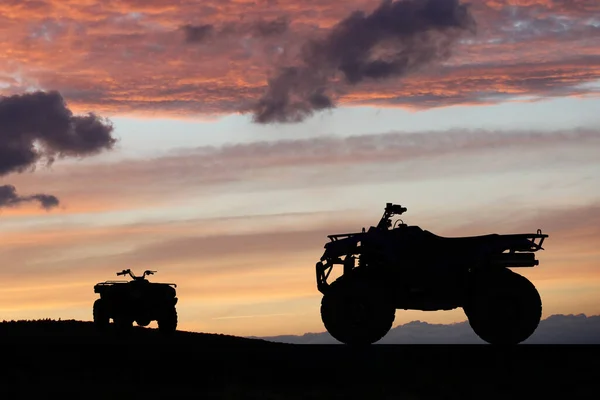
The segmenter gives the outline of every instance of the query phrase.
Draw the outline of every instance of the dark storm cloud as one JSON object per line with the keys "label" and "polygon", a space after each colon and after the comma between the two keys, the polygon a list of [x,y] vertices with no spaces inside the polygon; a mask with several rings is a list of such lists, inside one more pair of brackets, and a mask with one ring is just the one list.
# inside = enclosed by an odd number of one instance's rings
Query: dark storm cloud
{"label": "dark storm cloud", "polygon": [[[67,107],[61,95],[57,92],[45,92],[36,92],[0,98],[0,176],[20,172],[34,168],[37,162],[43,160],[51,164],[56,157],[79,156],[88,156],[113,147],[117,140],[112,136],[113,126],[109,122],[91,113],[83,116],[75,116]],[[58,199],[52,195],[38,194],[23,197],[16,194],[15,188],[10,185],[0,186],[0,206],[14,206],[26,201],[38,200],[46,209],[58,205]]]}
{"label": "dark storm cloud", "polygon": [[0,208],[17,206],[24,202],[36,201],[40,203],[41,207],[48,210],[59,205],[59,199],[52,195],[42,194],[36,194],[25,196],[21,196],[16,193],[16,188],[11,185],[2,185],[0,188]]}
{"label": "dark storm cloud", "polygon": [[266,37],[275,35],[279,35],[284,33],[288,30],[289,26],[289,19],[285,16],[284,16],[268,21],[263,20],[259,20],[252,25],[252,32],[254,36],[261,37]]}
{"label": "dark storm cloud", "polygon": [[0,176],[14,172],[21,172],[26,169],[34,166],[37,161],[44,158],[51,162],[56,157],[92,155],[106,149],[111,149],[117,140],[112,136],[113,128],[111,123],[91,113],[83,116],[75,116],[67,107],[61,95],[57,92],[40,92],[29,93],[0,98]]}
{"label": "dark storm cloud", "polygon": [[185,41],[188,43],[197,43],[202,42],[207,39],[210,35],[214,33],[215,29],[214,29],[213,25],[207,24],[203,24],[205,25],[200,25],[196,26],[192,25],[186,25],[182,27],[185,37]]}
{"label": "dark storm cloud", "polygon": [[475,23],[467,5],[460,4],[458,0],[412,0],[396,1],[386,0],[378,8],[368,15],[360,11],[356,11],[333,27],[324,39],[308,41],[304,47],[301,65],[282,68],[276,76],[269,80],[267,91],[257,104],[254,111],[254,120],[259,123],[280,122],[299,122],[315,111],[333,107],[333,101],[326,92],[331,88],[333,74],[341,71],[346,85],[355,85],[366,79],[381,79],[402,76],[432,62],[447,59],[450,55],[450,47],[464,31],[474,29]]}
{"label": "dark storm cloud", "polygon": [[183,31],[186,43],[203,43],[212,38],[223,38],[230,35],[234,35],[243,36],[248,34],[258,38],[279,35],[285,33],[289,27],[289,20],[286,16],[282,16],[275,19],[269,20],[260,19],[249,23],[241,21],[237,22],[229,22],[225,23],[220,26],[216,26],[212,24],[193,25],[189,24],[182,26],[181,29]]}

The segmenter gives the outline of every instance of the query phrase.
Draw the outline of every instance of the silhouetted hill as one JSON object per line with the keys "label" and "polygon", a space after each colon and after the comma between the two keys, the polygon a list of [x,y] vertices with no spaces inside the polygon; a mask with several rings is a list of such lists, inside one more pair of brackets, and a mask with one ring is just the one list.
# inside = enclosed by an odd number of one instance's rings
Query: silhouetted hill
{"label": "silhouetted hill", "polygon": [[[59,320],[44,319],[46,320],[12,321],[4,321],[0,323],[0,338],[6,343],[25,340],[40,341],[48,343],[67,342],[72,340],[78,343],[101,344],[110,344],[123,343],[124,339],[116,335],[110,330],[106,335],[96,331],[91,321]],[[191,332],[183,331],[177,331],[172,338],[165,338],[155,329],[134,326],[131,338],[135,338],[136,343],[151,344],[163,343],[192,344],[201,343],[206,346],[223,346],[232,347],[239,346],[243,347],[273,345],[269,342],[261,339],[246,338],[228,335]]]}
{"label": "silhouetted hill", "polygon": [[92,399],[126,398],[279,399],[456,399],[480,398],[485,400],[530,397],[534,398],[564,396],[571,399],[596,397],[599,353],[599,346],[521,346],[506,348],[483,345],[460,346],[424,345],[418,346],[385,344],[356,349],[338,345],[293,345],[210,333],[178,332],[171,338],[161,337],[155,329],[135,328],[128,337],[118,337],[112,330],[103,335],[95,332],[90,322],[42,320],[0,323],[1,360],[4,368],[0,380],[0,394],[7,399],[36,399],[50,397]]}
{"label": "silhouetted hill", "polygon": [[[378,344],[486,344],[472,330],[467,321],[451,324],[431,324],[419,321],[413,321],[406,324],[400,325],[392,329],[388,333]],[[553,315],[541,321],[537,331],[523,344],[600,344],[600,316],[592,316],[588,317],[584,314],[577,315]],[[339,342],[326,332],[320,333],[309,333],[302,335],[284,335],[259,338],[277,343],[303,344],[339,344]]]}

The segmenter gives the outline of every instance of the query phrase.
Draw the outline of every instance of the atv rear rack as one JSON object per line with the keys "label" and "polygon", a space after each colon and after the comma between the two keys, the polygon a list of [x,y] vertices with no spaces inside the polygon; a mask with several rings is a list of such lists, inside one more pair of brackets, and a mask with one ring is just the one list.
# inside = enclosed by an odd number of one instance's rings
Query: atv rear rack
{"label": "atv rear rack", "polygon": [[[536,234],[515,234],[501,235],[504,237],[509,237],[525,239],[529,241],[529,244],[530,245],[516,248],[514,247],[508,250],[510,253],[514,253],[515,251],[524,252],[535,252],[540,250],[544,250],[542,246],[543,242],[549,235],[542,233],[541,229],[538,229]],[[539,242],[535,243],[537,239]]]}

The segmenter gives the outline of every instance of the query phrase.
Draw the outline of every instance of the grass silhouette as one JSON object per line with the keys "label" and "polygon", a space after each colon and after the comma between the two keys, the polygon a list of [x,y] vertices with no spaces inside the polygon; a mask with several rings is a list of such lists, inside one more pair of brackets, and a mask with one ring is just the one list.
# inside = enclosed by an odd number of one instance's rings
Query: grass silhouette
{"label": "grass silhouette", "polygon": [[484,345],[382,345],[358,348],[336,345],[294,345],[219,334],[178,331],[171,337],[163,337],[156,329],[135,327],[126,338],[109,329],[104,335],[96,332],[92,323],[84,321],[43,319],[23,321],[4,321],[0,323],[0,341],[3,346],[2,361],[4,365],[2,392],[4,398],[34,398],[54,395],[87,399],[126,398],[143,398],[296,399],[339,398],[398,399],[499,398],[569,394],[569,398],[587,397],[596,392],[598,346],[573,346],[523,345],[507,348]]}

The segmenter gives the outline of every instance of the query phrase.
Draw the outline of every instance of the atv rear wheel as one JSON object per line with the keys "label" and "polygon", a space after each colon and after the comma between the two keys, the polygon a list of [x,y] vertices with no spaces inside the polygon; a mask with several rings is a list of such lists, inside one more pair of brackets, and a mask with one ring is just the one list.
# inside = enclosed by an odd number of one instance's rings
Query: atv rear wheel
{"label": "atv rear wheel", "polygon": [[93,321],[96,329],[100,331],[104,331],[108,327],[110,322],[110,318],[107,311],[103,299],[97,299],[93,305]]}
{"label": "atv rear wheel", "polygon": [[382,339],[391,328],[395,317],[395,309],[390,301],[386,298],[383,290],[378,290],[376,286],[371,287],[366,283],[358,282],[354,283],[347,279],[340,278],[332,283],[327,293],[323,296],[321,304],[321,315],[325,328],[337,340],[348,345],[369,345]]}
{"label": "atv rear wheel", "polygon": [[177,312],[174,306],[173,308],[165,310],[157,320],[159,332],[169,335],[175,332],[177,327],[178,319]]}
{"label": "atv rear wheel", "polygon": [[529,338],[538,327],[542,314],[542,304],[540,296],[534,285],[525,277],[507,269],[483,274],[476,278],[467,303],[463,308],[473,331],[482,339],[491,344],[515,345],[522,342]]}

